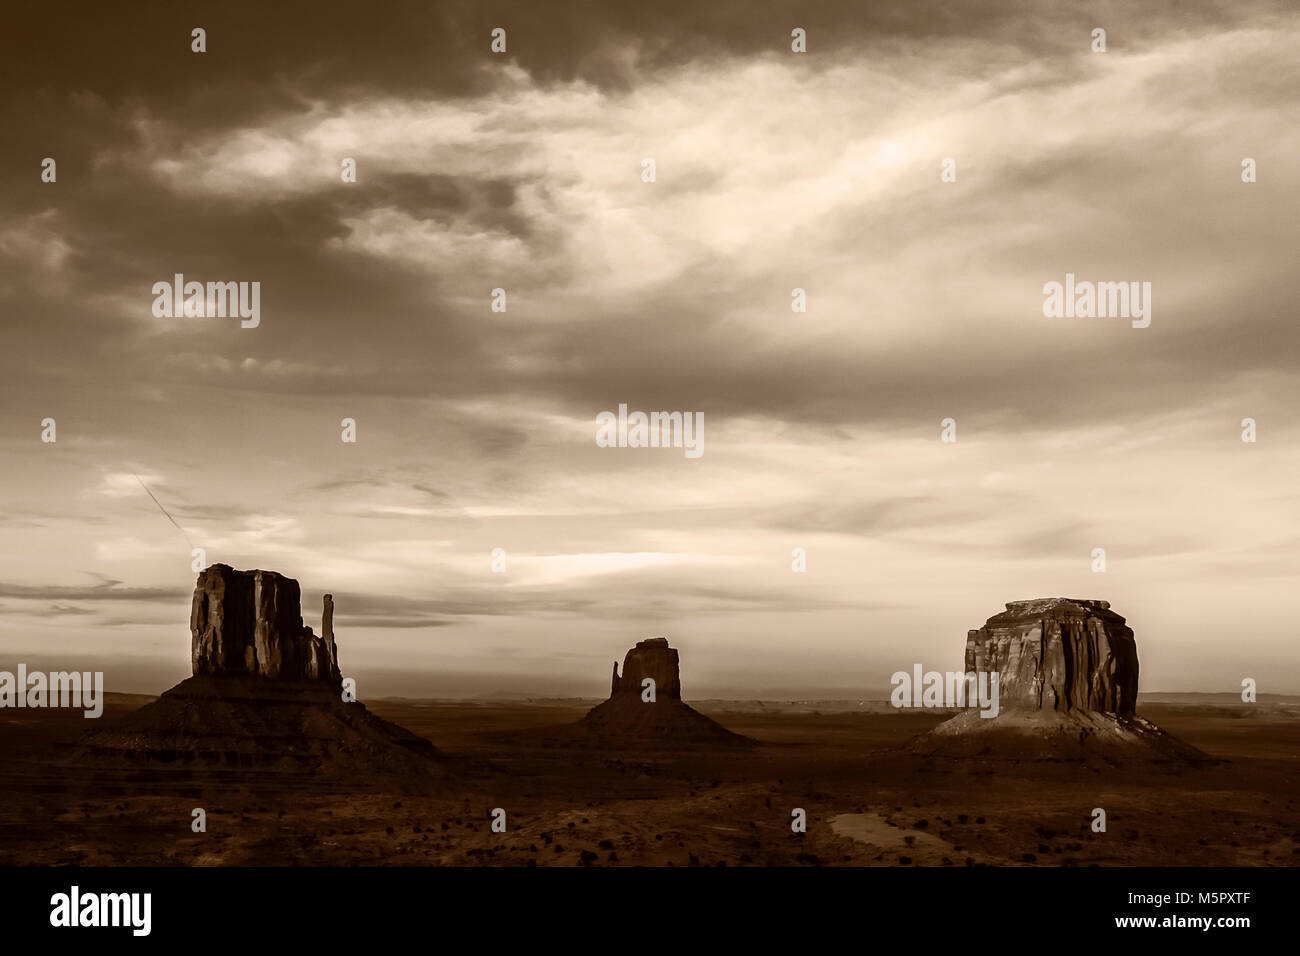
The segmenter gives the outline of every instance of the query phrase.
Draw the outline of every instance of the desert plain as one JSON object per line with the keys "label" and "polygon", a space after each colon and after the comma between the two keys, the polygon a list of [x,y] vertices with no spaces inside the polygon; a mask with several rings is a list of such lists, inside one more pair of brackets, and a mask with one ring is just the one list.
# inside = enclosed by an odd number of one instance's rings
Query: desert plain
{"label": "desert plain", "polygon": [[[78,744],[90,723],[119,721],[154,698],[108,693],[103,719],[91,722],[68,710],[5,711],[0,730],[0,865],[148,865],[739,866],[1292,866],[1300,862],[1300,698],[1262,695],[1258,703],[1242,704],[1233,695],[1155,694],[1139,697],[1138,712],[1217,760],[1207,764],[1017,759],[1004,753],[953,758],[917,755],[906,744],[951,716],[951,711],[894,711],[886,701],[691,701],[694,708],[757,744],[747,748],[602,748],[564,733],[599,701],[578,699],[367,700],[370,711],[431,741],[439,750],[434,774],[417,780],[397,774],[303,774],[258,767],[115,766],[86,759]],[[806,833],[792,831],[793,811],[806,812]],[[492,832],[492,815],[505,810],[505,832]],[[1105,809],[1106,831],[1094,830],[1094,809]],[[195,808],[207,817],[204,833],[192,829]]]}

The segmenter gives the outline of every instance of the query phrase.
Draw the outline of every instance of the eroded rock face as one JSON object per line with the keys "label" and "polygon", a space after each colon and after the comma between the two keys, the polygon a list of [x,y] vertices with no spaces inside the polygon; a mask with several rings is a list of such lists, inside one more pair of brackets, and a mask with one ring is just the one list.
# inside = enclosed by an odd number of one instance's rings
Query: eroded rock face
{"label": "eroded rock face", "polygon": [[[311,644],[311,657],[307,674],[309,680],[339,681],[340,672],[337,660],[337,648],[334,637],[332,624],[333,614],[333,600],[331,594],[324,594],[323,599],[322,624],[322,635],[318,638],[313,637]],[[310,635],[312,630],[308,627],[306,631]]]}
{"label": "eroded rock face", "polygon": [[678,651],[670,647],[666,638],[650,638],[639,642],[626,654],[621,678],[615,661],[611,689],[611,699],[627,694],[635,695],[639,699],[642,692],[642,680],[647,677],[654,679],[658,699],[681,700],[681,688]]}
{"label": "eroded rock face", "polygon": [[303,624],[300,605],[300,589],[297,581],[273,571],[240,571],[223,564],[213,564],[199,574],[192,603],[191,619],[193,675],[200,676],[224,676],[247,675],[282,681],[317,681],[339,686],[341,681],[332,629],[332,596],[325,595],[321,637]]}
{"label": "eroded rock face", "polygon": [[1000,703],[1001,709],[1113,714],[1118,717],[1133,717],[1138,687],[1138,660],[1133,632],[1106,601],[1050,598],[1007,603],[1005,611],[990,617],[982,628],[968,632],[965,654],[966,672],[998,672]]}
{"label": "eroded rock face", "polygon": [[[610,698],[593,708],[578,725],[594,745],[621,748],[641,746],[662,749],[686,747],[749,747],[754,741],[733,733],[691,707],[682,700],[678,651],[670,646],[666,638],[650,638],[639,642],[626,653],[621,677],[616,661],[613,668]],[[654,701],[644,697],[642,682],[646,677],[655,680]]]}

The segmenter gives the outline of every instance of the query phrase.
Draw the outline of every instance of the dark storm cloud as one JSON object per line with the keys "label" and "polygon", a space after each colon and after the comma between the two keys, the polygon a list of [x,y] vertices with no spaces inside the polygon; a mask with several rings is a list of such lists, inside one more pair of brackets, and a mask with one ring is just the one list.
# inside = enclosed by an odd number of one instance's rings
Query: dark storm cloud
{"label": "dark storm cloud", "polygon": [[136,587],[123,587],[120,582],[113,582],[91,587],[28,585],[0,582],[0,596],[24,600],[45,601],[82,601],[86,602],[123,601],[173,602],[186,599],[189,592],[177,589]]}
{"label": "dark storm cloud", "polygon": [[95,612],[90,609],[68,604],[54,604],[46,609],[46,613],[55,616],[80,616],[94,614]]}
{"label": "dark storm cloud", "polygon": [[945,500],[935,495],[902,496],[866,502],[822,502],[782,510],[769,516],[767,525],[775,529],[805,534],[822,533],[869,535],[893,531],[922,529],[953,524],[986,516],[991,507],[1006,507],[1014,503],[1015,497],[1003,494],[967,495],[958,502]]}
{"label": "dark storm cloud", "polygon": [[[726,586],[696,584],[689,575],[659,571],[603,575],[599,593],[594,594],[588,580],[547,587],[532,587],[510,592],[466,592],[462,598],[414,598],[406,595],[345,593],[335,594],[336,619],[345,625],[397,629],[444,626],[465,617],[521,617],[537,619],[547,615],[582,615],[594,620],[659,619],[681,615],[719,615],[738,611],[795,612],[856,609],[885,609],[896,605],[851,598],[836,599],[800,593],[796,590],[738,584]],[[652,611],[637,594],[656,595]]]}
{"label": "dark storm cloud", "polygon": [[5,514],[0,514],[0,526],[10,528],[38,528],[46,526],[46,521],[29,516],[21,516]]}
{"label": "dark storm cloud", "polygon": [[417,481],[394,480],[390,472],[382,474],[368,471],[360,474],[335,478],[313,484],[308,490],[322,492],[345,491],[365,491],[379,488],[409,490],[438,502],[447,501],[450,496],[445,492]]}
{"label": "dark storm cloud", "polygon": [[[711,279],[730,264],[705,259],[684,273],[671,291],[634,303],[657,314],[654,336],[641,324],[581,313],[534,328],[472,321],[452,302],[465,291],[411,276],[392,262],[334,256],[327,245],[352,233],[347,220],[391,208],[417,221],[458,222],[467,230],[509,236],[540,249],[554,243],[517,203],[522,179],[486,172],[480,177],[373,170],[362,189],[317,188],[297,196],[248,200],[166,188],[135,164],[147,156],[161,158],[222,129],[269,128],[317,103],[390,95],[471,97],[489,92],[493,81],[480,78],[489,27],[504,22],[511,31],[511,57],[539,84],[576,79],[621,88],[690,63],[750,57],[786,47],[773,23],[804,23],[837,63],[850,45],[952,41],[968,54],[981,43],[1020,46],[1028,60],[1049,60],[1080,48],[1070,7],[1027,23],[1020,8],[988,2],[975,17],[968,5],[830,4],[808,12],[795,5],[718,4],[595,5],[389,4],[378,17],[316,5],[132,8],[109,21],[43,16],[30,24],[29,44],[58,29],[53,62],[15,88],[7,160],[30,166],[34,153],[60,152],[59,205],[33,175],[13,175],[8,200],[19,217],[55,216],[44,228],[64,247],[66,274],[57,288],[24,278],[0,303],[16,312],[42,300],[40,325],[7,329],[18,349],[58,346],[70,361],[44,370],[53,382],[75,377],[118,341],[135,343],[101,370],[110,376],[261,393],[473,396],[509,392],[558,404],[584,418],[617,394],[647,405],[701,407],[719,415],[764,414],[790,421],[892,421],[901,394],[914,404],[919,373],[932,406],[1017,415],[1031,394],[1039,421],[1109,417],[1118,410],[1084,378],[1061,378],[1047,361],[1024,362],[1021,343],[985,352],[979,367],[965,361],[963,344],[986,344],[978,329],[944,326],[956,349],[927,356],[924,373],[888,352],[868,356],[831,336],[792,349],[738,343],[704,288],[733,295],[753,280],[736,274],[729,290]],[[180,269],[204,279],[252,275],[264,282],[267,310],[293,310],[294,321],[267,321],[251,357],[260,364],[232,376],[213,356],[237,365],[249,358],[250,342],[237,336],[202,334],[200,359],[148,338],[119,310],[105,310],[88,330],[78,307],[88,290],[109,290],[146,308],[149,284]],[[1295,358],[1286,313],[1266,301],[1241,303],[1254,317],[1255,333],[1246,339],[1223,323],[1133,349],[1130,341],[1091,342],[1089,358],[1141,389],[1142,407],[1182,403],[1176,379],[1195,366],[1198,389],[1251,369],[1283,371]],[[1121,212],[1132,199],[1111,185],[1150,168],[1151,154],[1118,155],[1108,137],[1098,137],[1089,152],[1036,155],[1003,171],[1021,194],[1083,197]],[[1160,32],[1177,22],[1179,34],[1206,35],[1267,17],[1277,6],[1201,3],[1148,8],[1134,32],[1111,29],[1132,44],[1168,38]],[[842,209],[836,229],[870,216],[863,252],[885,254],[963,226],[932,207]],[[1224,95],[1281,99],[1289,90],[1274,74],[1254,72],[1223,77]],[[50,97],[62,98],[79,142],[44,144]],[[975,182],[966,215],[973,226],[1002,200],[1001,188]],[[1006,255],[1041,259],[1047,279],[1079,249],[1025,247]],[[484,454],[505,454],[528,439],[509,427],[482,438]],[[632,74],[602,59],[601,49],[627,50],[642,51]],[[210,52],[200,58],[188,52],[188,29],[208,23]],[[242,112],[196,108],[221,96],[250,105]],[[137,120],[145,106],[156,128],[147,154]],[[1100,5],[1094,16],[1125,24],[1124,7]],[[522,351],[537,359],[529,369],[511,368],[504,359]],[[240,43],[239,69],[224,65],[232,38]],[[1022,85],[1066,82],[1058,69]],[[710,182],[684,180],[677,188],[709,193]],[[1033,287],[1026,289],[1027,324],[1039,300]],[[1077,354],[1074,342],[1056,336],[1060,355]],[[192,97],[187,115],[172,106]]]}
{"label": "dark storm cloud", "polygon": [[453,623],[448,620],[419,615],[405,616],[351,614],[339,616],[338,621],[345,626],[366,627],[380,629],[415,629],[445,626]]}
{"label": "dark storm cloud", "polygon": [[[510,31],[509,57],[544,81],[580,80],[615,87],[632,79],[617,50],[636,49],[638,73],[670,69],[695,60],[787,50],[792,26],[809,30],[810,49],[839,56],[862,45],[969,39],[1023,48],[1026,53],[1062,55],[1078,46],[1063,30],[1109,22],[1119,42],[1143,43],[1171,31],[1221,30],[1286,13],[1285,3],[1166,0],[1136,8],[1124,3],[1043,3],[1032,6],[988,0],[956,4],[934,0],[912,3],[823,0],[812,8],[800,0],[780,2],[661,0],[652,4],[514,0],[398,0],[371,7],[300,0],[270,4],[249,0],[213,4],[187,0],[123,5],[104,18],[101,3],[55,1],[14,10],[0,50],[15,91],[97,89],[115,98],[144,97],[176,103],[197,101],[208,106],[204,119],[215,123],[247,110],[251,101],[266,108],[307,96],[353,95],[376,91],[464,96],[483,91],[488,82],[473,69],[487,57],[489,30],[499,26]],[[209,31],[204,72],[195,72],[188,36],[196,25]],[[42,70],[20,70],[28,51],[42,50]]]}
{"label": "dark storm cloud", "polygon": [[680,589],[680,596],[690,601],[685,607],[667,608],[662,609],[664,615],[679,614],[685,611],[701,615],[723,614],[739,611],[759,611],[773,613],[804,613],[818,611],[868,610],[875,611],[897,609],[906,605],[887,602],[873,601],[855,597],[834,598],[821,595],[810,596],[791,589],[689,586]]}
{"label": "dark storm cloud", "polygon": [[500,616],[521,613],[581,613],[591,610],[593,601],[560,596],[550,593],[500,595],[483,593],[471,593],[460,599],[415,598],[402,595],[342,593],[334,595],[340,620],[352,620],[359,624],[388,628],[431,626],[449,623],[448,618],[472,616]]}

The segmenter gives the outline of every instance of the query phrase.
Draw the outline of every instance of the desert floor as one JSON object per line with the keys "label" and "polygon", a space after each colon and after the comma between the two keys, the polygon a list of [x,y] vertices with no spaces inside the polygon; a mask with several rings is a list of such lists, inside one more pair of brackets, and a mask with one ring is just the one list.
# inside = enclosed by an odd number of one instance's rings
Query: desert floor
{"label": "desert floor", "polygon": [[[932,761],[891,751],[945,717],[935,712],[895,713],[818,703],[702,702],[694,706],[761,745],[745,752],[614,752],[550,745],[542,728],[580,719],[593,701],[375,701],[372,711],[432,740],[442,752],[445,775],[433,787],[406,787],[403,781],[362,780],[344,785],[264,774],[162,773],[68,766],[64,756],[89,722],[60,711],[4,711],[0,723],[0,865],[156,865],[756,865],[1297,865],[1300,861],[1300,712],[1293,702],[1232,706],[1187,699],[1141,705],[1141,714],[1225,762],[1207,767],[1095,767],[1049,762]],[[151,699],[110,694],[105,720]],[[490,832],[492,809],[506,810],[507,832]],[[207,832],[191,832],[192,809],[206,810]],[[791,832],[793,809],[806,810],[807,833]],[[1091,831],[1095,807],[1107,811],[1106,833]]]}

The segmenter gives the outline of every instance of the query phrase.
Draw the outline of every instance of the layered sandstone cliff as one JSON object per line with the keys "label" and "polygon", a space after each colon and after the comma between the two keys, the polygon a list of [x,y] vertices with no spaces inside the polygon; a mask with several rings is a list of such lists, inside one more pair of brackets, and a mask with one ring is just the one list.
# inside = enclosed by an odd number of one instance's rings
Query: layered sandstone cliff
{"label": "layered sandstone cliff", "polygon": [[1058,598],[1011,601],[980,628],[968,631],[964,656],[965,673],[997,675],[998,706],[987,711],[969,708],[909,743],[906,749],[917,754],[963,759],[1079,761],[1112,764],[1153,760],[1186,764],[1213,759],[1136,714],[1139,666],[1134,632],[1106,601]]}
{"label": "layered sandstone cliff", "polygon": [[1001,709],[1101,712],[1126,717],[1134,715],[1138,683],[1138,661],[1134,633],[1106,601],[1048,598],[1007,603],[1006,610],[989,618],[983,627],[968,632],[965,653],[965,672],[998,672]]}
{"label": "layered sandstone cliff", "polygon": [[332,626],[333,606],[332,595],[324,595],[321,636],[315,635],[301,617],[299,582],[276,572],[260,570],[240,571],[223,564],[214,564],[199,574],[191,606],[191,645],[192,667],[194,676],[253,676],[271,680],[323,682],[335,687],[342,682]]}

